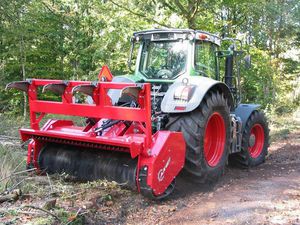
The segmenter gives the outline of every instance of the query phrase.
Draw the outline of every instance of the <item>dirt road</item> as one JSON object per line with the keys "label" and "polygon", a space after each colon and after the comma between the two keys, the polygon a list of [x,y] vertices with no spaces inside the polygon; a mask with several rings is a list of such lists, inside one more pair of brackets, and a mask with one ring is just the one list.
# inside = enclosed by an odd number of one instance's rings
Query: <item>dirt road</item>
{"label": "dirt road", "polygon": [[276,142],[271,145],[266,163],[256,168],[248,170],[242,170],[235,168],[228,168],[225,175],[215,187],[200,187],[194,184],[188,183],[181,177],[176,191],[170,200],[157,205],[153,203],[149,206],[127,217],[126,223],[151,224],[300,224],[300,131],[289,135],[286,139]]}
{"label": "dirt road", "polygon": [[[0,224],[127,224],[250,224],[300,224],[300,129],[286,136],[286,138],[275,142],[269,147],[269,154],[265,163],[258,167],[248,170],[244,170],[228,167],[226,173],[214,187],[209,186],[203,187],[187,181],[182,177],[178,178],[176,190],[169,199],[161,202],[150,201],[135,192],[103,183],[82,184],[63,180],[52,177],[50,186],[47,177],[33,175],[20,186],[24,195],[16,202],[8,202],[0,204]],[[58,216],[60,221],[55,220],[52,216],[39,210],[28,209],[24,210],[23,205],[42,207],[46,200],[51,197],[56,197],[56,205],[50,211]],[[81,219],[70,223],[70,218],[74,218],[75,213],[80,211]]]}

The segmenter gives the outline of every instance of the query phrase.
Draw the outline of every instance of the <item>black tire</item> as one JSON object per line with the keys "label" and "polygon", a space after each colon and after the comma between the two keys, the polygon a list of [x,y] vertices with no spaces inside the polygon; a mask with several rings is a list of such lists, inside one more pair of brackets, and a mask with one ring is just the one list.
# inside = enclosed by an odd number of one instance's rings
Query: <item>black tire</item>
{"label": "black tire", "polygon": [[[186,142],[186,158],[183,173],[186,173],[191,180],[198,183],[211,183],[217,181],[220,176],[224,173],[224,169],[227,163],[229,146],[230,144],[229,140],[230,136],[230,110],[224,95],[218,92],[209,92],[205,97],[198,108],[189,113],[181,114],[174,114],[170,115],[169,121],[166,127],[169,130],[182,132]],[[223,151],[216,166],[210,166],[205,158],[204,149],[204,139],[206,126],[211,117],[215,113],[219,114],[223,120],[225,125],[223,130],[225,134],[225,138],[223,146],[222,145]]]}
{"label": "black tire", "polygon": [[[268,154],[269,140],[269,130],[267,120],[263,112],[254,111],[249,118],[247,122],[243,133],[242,140],[242,147],[241,152],[233,154],[229,156],[229,163],[232,165],[244,168],[247,168],[257,166],[265,162],[266,156]],[[254,127],[259,127],[264,134],[263,140],[261,140],[261,145],[260,151],[255,153],[253,150],[257,140],[251,140],[251,130],[256,128]]]}

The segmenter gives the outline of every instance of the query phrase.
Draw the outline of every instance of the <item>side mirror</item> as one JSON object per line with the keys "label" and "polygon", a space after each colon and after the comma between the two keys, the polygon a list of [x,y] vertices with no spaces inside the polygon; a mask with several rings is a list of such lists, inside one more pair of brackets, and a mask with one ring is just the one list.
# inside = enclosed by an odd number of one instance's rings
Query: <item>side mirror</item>
{"label": "side mirror", "polygon": [[244,58],[245,65],[246,69],[250,69],[251,67],[251,57],[248,53]]}

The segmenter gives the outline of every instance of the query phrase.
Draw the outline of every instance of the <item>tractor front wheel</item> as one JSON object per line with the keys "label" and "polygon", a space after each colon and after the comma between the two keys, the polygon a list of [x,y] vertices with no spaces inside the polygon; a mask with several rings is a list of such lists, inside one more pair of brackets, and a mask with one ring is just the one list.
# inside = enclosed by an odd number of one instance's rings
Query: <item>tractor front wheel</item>
{"label": "tractor front wheel", "polygon": [[243,133],[242,142],[242,148],[241,152],[236,153],[229,156],[229,163],[236,166],[243,167],[251,167],[256,166],[264,162],[268,152],[269,140],[269,130],[268,126],[267,121],[263,113],[258,111],[254,111],[251,115],[247,122]]}
{"label": "tractor front wheel", "polygon": [[225,98],[222,93],[212,91],[207,94],[198,108],[190,113],[170,115],[169,122],[167,125],[167,130],[178,131],[183,133],[186,143],[186,157],[184,170],[192,180],[198,183],[208,183],[215,182],[223,173],[227,161],[230,135],[230,119],[229,108]]}

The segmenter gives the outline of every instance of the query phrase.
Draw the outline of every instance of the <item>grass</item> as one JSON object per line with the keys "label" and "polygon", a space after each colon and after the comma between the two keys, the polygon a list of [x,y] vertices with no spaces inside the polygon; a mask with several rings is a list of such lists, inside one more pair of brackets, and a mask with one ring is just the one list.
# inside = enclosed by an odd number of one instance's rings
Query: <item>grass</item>
{"label": "grass", "polygon": [[5,178],[9,176],[13,173],[25,169],[25,157],[24,150],[21,150],[18,146],[14,146],[6,144],[7,145],[0,144],[0,181],[1,179],[0,183],[0,193],[5,190],[5,188],[10,186],[18,182],[17,178],[13,176],[9,178],[5,179]]}
{"label": "grass", "polygon": [[26,153],[21,147],[18,135],[18,128],[22,126],[25,123],[21,117],[13,118],[0,114],[0,122],[1,120],[0,127],[0,193],[4,191],[6,187],[8,187],[17,182],[18,182],[14,176],[7,179],[3,179],[15,172],[25,169],[25,157]]}
{"label": "grass", "polygon": [[0,135],[10,136],[14,137],[18,137],[18,129],[25,125],[29,124],[29,122],[28,121],[23,119],[23,117],[13,117],[5,115],[4,115],[0,113],[0,122],[1,120],[0,127]]}
{"label": "grass", "polygon": [[300,130],[300,109],[297,110],[297,111],[291,114],[281,115],[268,115],[269,121],[269,125],[271,138],[271,142],[273,142],[280,139],[286,139],[290,133],[295,131]]}

